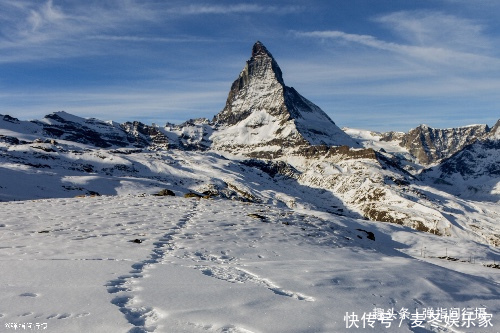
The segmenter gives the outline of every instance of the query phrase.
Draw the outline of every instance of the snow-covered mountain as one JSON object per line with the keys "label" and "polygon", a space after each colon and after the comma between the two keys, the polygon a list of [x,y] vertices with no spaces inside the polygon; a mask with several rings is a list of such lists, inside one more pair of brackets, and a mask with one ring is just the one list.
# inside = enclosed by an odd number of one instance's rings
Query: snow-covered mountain
{"label": "snow-covered mountain", "polygon": [[494,131],[485,124],[464,126],[464,127],[441,129],[432,128],[424,124],[410,130],[408,133],[402,133],[388,132],[381,135],[380,141],[393,142],[397,142],[400,146],[404,148],[423,165],[429,165],[437,163],[462,149],[466,146],[475,142],[475,141],[484,139]]}
{"label": "snow-covered mountain", "polygon": [[[441,186],[464,170],[460,165],[470,164],[471,155],[477,165],[467,168],[467,175],[461,175],[460,184],[465,185],[481,176],[483,186],[466,185],[473,189],[469,198],[474,198],[474,188],[479,188],[477,198],[498,202],[498,123],[491,130],[486,126],[471,126],[459,129],[437,130],[422,126],[408,133],[378,133],[349,129],[344,132],[318,107],[284,84],[281,71],[272,54],[258,41],[252,49],[252,56],[232,86],[225,108],[210,121],[206,119],[193,119],[179,125],[146,125],[135,121],[122,124],[78,117],[64,112],[55,112],[38,121],[22,121],[7,115],[0,117],[0,163],[4,171],[0,181],[0,199],[9,200],[101,194],[152,193],[168,188],[179,194],[193,191],[197,193],[304,209],[314,209],[341,215],[399,224],[440,235],[450,235],[456,233],[457,219],[449,217],[447,203],[441,199],[457,192]],[[454,157],[420,177],[419,172],[425,167],[416,151],[432,152],[431,156],[444,156],[456,150]],[[495,226],[477,235],[495,245],[500,242]],[[467,217],[459,217],[461,227],[470,223]],[[467,141],[478,142],[477,149],[466,145]]]}
{"label": "snow-covered mountain", "polygon": [[500,140],[488,139],[484,141],[477,141],[467,146],[442,162],[437,166],[424,170],[422,177],[431,181],[442,189],[461,197],[467,197],[476,200],[481,200],[496,201],[500,195],[500,161],[497,154],[500,150]]}
{"label": "snow-covered mountain", "polygon": [[[40,122],[23,122],[4,116],[1,121],[0,166],[2,170],[0,181],[0,196],[2,201],[56,197],[71,197],[79,195],[116,195],[144,193],[155,193],[167,187],[179,195],[194,191],[199,194],[289,207],[296,209],[315,209],[340,215],[401,224],[432,233],[447,235],[455,233],[453,225],[446,216],[447,204],[442,201],[443,193],[430,195],[425,183],[419,182],[415,177],[399,168],[389,153],[366,154],[366,150],[351,150],[345,147],[309,146],[309,152],[305,149],[299,154],[291,154],[276,160],[228,157],[226,153],[204,147],[197,148],[210,133],[211,127],[204,122],[188,122],[183,125],[156,128],[168,141],[169,150],[165,148],[164,141],[159,145],[150,140],[149,146],[142,148],[134,141],[103,148],[96,146],[91,142],[84,143],[65,139],[67,135],[59,135],[55,140],[53,132],[44,132]],[[486,233],[489,242],[496,242],[492,235],[497,233],[494,228]],[[72,117],[74,123],[82,123],[82,118],[58,113],[68,119]],[[134,138],[133,134],[123,131],[124,138]],[[487,214],[478,218],[489,221],[491,217]],[[463,224],[469,223],[469,216],[463,216]],[[119,128],[129,126],[114,124],[112,128]],[[352,156],[356,152],[361,152],[359,156]]]}
{"label": "snow-covered mountain", "polygon": [[251,57],[238,77],[232,85],[227,100],[225,108],[213,118],[218,130],[211,137],[215,149],[228,151],[238,154],[248,152],[256,156],[258,152],[272,153],[274,157],[282,154],[284,149],[300,146],[319,145],[359,147],[357,143],[347,135],[317,106],[299,94],[294,88],[286,86],[283,80],[281,69],[271,54],[261,42],[257,42],[253,47]]}
{"label": "snow-covered mountain", "polygon": [[[379,133],[358,129],[340,129],[321,109],[284,84],[280,67],[267,49],[257,41],[243,71],[231,87],[225,108],[212,119],[191,119],[181,124],[148,125],[135,121],[123,123],[82,118],[62,111],[50,114],[39,120],[26,121],[0,114],[0,240],[4,269],[0,277],[0,317],[8,322],[6,328],[16,330],[19,319],[46,324],[48,330],[56,332],[94,331],[251,333],[256,332],[327,332],[360,331],[372,327],[361,311],[375,314],[376,329],[393,332],[497,332],[496,327],[486,323],[499,313],[498,265],[500,240],[500,120],[491,129],[484,124],[445,130],[431,129],[423,125],[407,133]],[[445,312],[437,319],[431,312],[423,323],[396,315],[392,328],[380,317],[385,308],[419,310],[460,308],[461,313],[476,315],[473,327],[455,327]]]}
{"label": "snow-covered mountain", "polygon": [[59,111],[45,116],[42,120],[28,121],[22,121],[8,115],[0,115],[0,119],[2,131],[0,138],[2,142],[16,139],[8,133],[15,133],[18,139],[25,140],[33,140],[44,137],[56,140],[62,140],[89,145],[101,148],[134,147],[147,147],[153,144],[166,146],[167,142],[167,138],[159,131],[155,127],[146,125],[136,121],[131,123],[119,124],[111,121],[107,122],[93,118],[87,119],[72,115],[63,111]]}

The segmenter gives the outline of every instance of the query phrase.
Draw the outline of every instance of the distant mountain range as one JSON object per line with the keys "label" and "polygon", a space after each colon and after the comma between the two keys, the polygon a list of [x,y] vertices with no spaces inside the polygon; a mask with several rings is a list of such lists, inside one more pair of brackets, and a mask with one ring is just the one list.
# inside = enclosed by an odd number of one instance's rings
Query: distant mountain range
{"label": "distant mountain range", "polygon": [[231,87],[224,109],[211,119],[191,119],[182,124],[148,125],[136,121],[119,124],[115,122],[81,118],[62,111],[49,114],[40,120],[24,121],[8,115],[0,115],[0,201],[93,195],[141,193],[152,194],[167,188],[178,195],[190,192],[205,196],[282,205],[297,209],[315,208],[329,213],[398,224],[440,235],[450,235],[464,230],[475,234],[480,240],[496,246],[500,245],[500,232],[494,222],[496,218],[486,211],[467,214],[474,200],[498,203],[500,196],[500,119],[493,127],[477,125],[448,129],[434,129],[422,124],[407,133],[394,132],[380,133],[348,128],[341,129],[316,105],[285,84],[278,63],[262,43],[258,42],[252,48],[251,57]]}

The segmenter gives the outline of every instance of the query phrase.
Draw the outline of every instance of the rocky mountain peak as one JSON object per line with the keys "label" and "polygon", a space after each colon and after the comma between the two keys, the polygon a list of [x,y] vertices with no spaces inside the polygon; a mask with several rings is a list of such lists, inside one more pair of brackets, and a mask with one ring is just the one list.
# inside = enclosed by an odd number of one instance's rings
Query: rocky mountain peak
{"label": "rocky mountain peak", "polygon": [[252,52],[252,59],[253,57],[262,56],[267,56],[272,58],[272,55],[262,43],[263,42],[258,41],[253,45]]}
{"label": "rocky mountain peak", "polygon": [[221,129],[213,138],[215,146],[231,146],[234,150],[236,142],[239,146],[253,145],[258,146],[270,145],[280,148],[301,145],[320,145],[335,146],[346,145],[357,148],[357,143],[339,128],[335,124],[320,108],[302,96],[294,89],[285,85],[280,67],[274,58],[264,45],[258,41],[253,45],[251,58],[247,60],[244,68],[232,85],[224,109],[212,119]]}
{"label": "rocky mountain peak", "polygon": [[251,75],[255,75],[264,74],[263,77],[270,76],[274,76],[277,81],[284,86],[284,82],[282,76],[282,72],[279,66],[273,56],[261,42],[257,41],[252,47],[252,51],[251,58],[247,61],[248,69]]}
{"label": "rocky mountain peak", "polygon": [[454,128],[448,128],[442,129],[429,127],[428,125],[422,124],[406,133],[401,136],[396,136],[386,135],[382,137],[381,141],[392,141],[390,140],[400,141],[399,145],[406,148],[410,154],[417,158],[419,162],[424,165],[429,165],[437,162],[459,151],[470,144],[485,137],[490,131],[489,126],[482,124],[472,125]]}
{"label": "rocky mountain peak", "polygon": [[488,136],[489,136],[489,138],[495,139],[499,140],[500,138],[500,118],[496,123],[491,129]]}

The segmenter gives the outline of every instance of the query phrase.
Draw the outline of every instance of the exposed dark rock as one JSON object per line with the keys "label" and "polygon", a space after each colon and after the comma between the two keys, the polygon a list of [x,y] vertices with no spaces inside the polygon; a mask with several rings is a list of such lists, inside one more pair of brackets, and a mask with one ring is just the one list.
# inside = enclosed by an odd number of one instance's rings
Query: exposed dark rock
{"label": "exposed dark rock", "polygon": [[162,189],[164,190],[161,190],[157,193],[153,195],[157,196],[175,196],[175,193],[172,191],[168,189]]}
{"label": "exposed dark rock", "polygon": [[44,135],[60,139],[87,144],[102,148],[108,148],[113,146],[124,147],[134,142],[135,138],[127,134],[121,127],[110,124],[103,121],[92,118],[88,119],[80,118],[70,115],[65,112],[57,112],[45,116],[46,122],[33,121],[33,123],[40,125],[43,129]]}
{"label": "exposed dark rock", "polygon": [[375,236],[373,232],[367,231],[363,229],[356,229],[356,230],[366,233],[367,236],[366,237],[371,240],[375,241]]}
{"label": "exposed dark rock", "polygon": [[20,140],[18,138],[10,136],[2,135],[0,135],[0,142],[2,142],[7,143],[12,145],[16,145],[20,144]]}
{"label": "exposed dark rock", "polygon": [[138,173],[138,169],[135,169],[134,165],[119,164],[115,164],[113,167],[107,168],[102,168],[101,171],[107,173],[105,174],[112,175],[118,173],[118,174],[122,173],[129,174]]}
{"label": "exposed dark rock", "polygon": [[265,161],[254,159],[246,160],[240,162],[247,166],[256,168],[266,173],[273,178],[277,175],[281,175],[290,178],[295,178],[299,175],[299,171],[287,163],[283,161]]}
{"label": "exposed dark rock", "polygon": [[141,147],[145,147],[151,144],[166,146],[168,145],[168,139],[157,127],[153,126],[149,126],[137,121],[127,122],[121,125],[127,133],[135,138],[134,145]]}
{"label": "exposed dark rock", "polygon": [[[2,119],[7,122],[13,123],[17,124],[20,123],[19,119],[12,117],[8,115],[3,115]],[[0,116],[2,116],[1,114]]]}
{"label": "exposed dark rock", "polygon": [[197,193],[190,192],[185,194],[184,193],[184,198],[197,198],[199,199],[203,197],[204,196]]}
{"label": "exposed dark rock", "polygon": [[256,213],[252,213],[248,214],[248,216],[254,218],[259,219],[263,221],[267,220],[268,219],[264,216]]}
{"label": "exposed dark rock", "polygon": [[353,149],[347,146],[332,147],[324,145],[316,145],[310,146],[301,147],[292,153],[295,155],[303,156],[309,158],[329,158],[336,157],[340,159],[377,159],[377,155],[375,151],[371,148],[359,149]]}
{"label": "exposed dark rock", "polygon": [[110,153],[119,154],[129,155],[130,154],[141,153],[142,151],[142,149],[124,148],[120,148],[122,149],[109,150]]}
{"label": "exposed dark rock", "polygon": [[36,168],[49,168],[50,170],[51,166],[46,164],[35,163],[25,162],[27,163],[23,163],[23,164]]}

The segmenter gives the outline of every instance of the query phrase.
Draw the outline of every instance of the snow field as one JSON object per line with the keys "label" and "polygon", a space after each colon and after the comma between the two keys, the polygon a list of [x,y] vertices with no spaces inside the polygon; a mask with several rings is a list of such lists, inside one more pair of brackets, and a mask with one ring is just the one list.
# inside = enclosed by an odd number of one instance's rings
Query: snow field
{"label": "snow field", "polygon": [[[225,200],[201,200],[172,197],[133,196],[129,195],[28,201],[1,203],[0,248],[2,270],[0,288],[0,319],[2,329],[6,323],[46,323],[50,332],[333,332],[363,331],[367,329],[346,328],[345,312],[362,314],[377,308],[412,309],[430,307],[484,307],[493,315],[491,327],[474,330],[438,328],[411,328],[410,321],[395,321],[390,329],[377,324],[378,332],[498,332],[500,280],[497,270],[476,265],[418,256],[419,247],[447,247],[454,238],[429,235],[394,225],[367,222],[318,212],[314,216],[260,204],[249,204]],[[456,238],[456,244],[490,256],[498,256],[497,250]],[[376,241],[368,240],[366,231],[374,232]]]}

